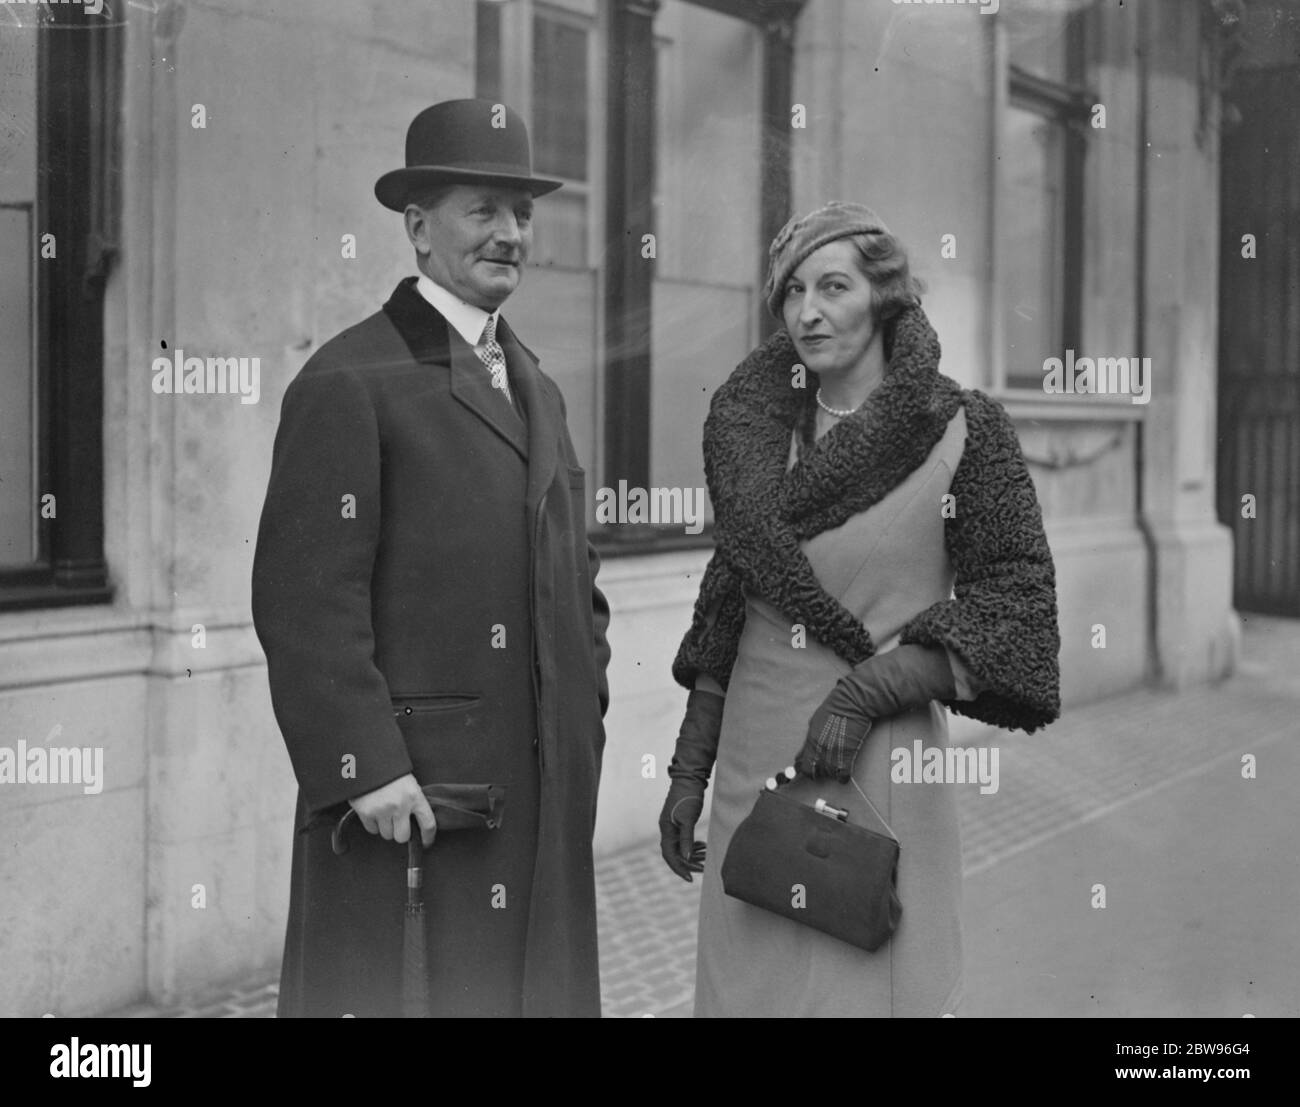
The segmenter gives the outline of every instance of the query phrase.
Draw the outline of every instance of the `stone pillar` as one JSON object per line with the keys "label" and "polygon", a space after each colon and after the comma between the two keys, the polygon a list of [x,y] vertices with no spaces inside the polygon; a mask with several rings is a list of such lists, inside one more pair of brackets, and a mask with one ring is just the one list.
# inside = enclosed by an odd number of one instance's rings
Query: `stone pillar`
{"label": "stone pillar", "polygon": [[1217,104],[1202,97],[1198,84],[1203,32],[1202,16],[1188,18],[1187,5],[1171,0],[1155,0],[1139,8],[1140,131],[1139,146],[1140,248],[1144,251],[1137,328],[1141,356],[1151,358],[1151,399],[1141,438],[1140,516],[1152,547],[1155,671],[1159,681],[1175,688],[1227,675],[1235,667],[1240,631],[1232,603],[1232,546],[1230,532],[1217,522],[1214,504],[1218,287],[1218,125],[1204,126],[1203,111],[1217,112]]}

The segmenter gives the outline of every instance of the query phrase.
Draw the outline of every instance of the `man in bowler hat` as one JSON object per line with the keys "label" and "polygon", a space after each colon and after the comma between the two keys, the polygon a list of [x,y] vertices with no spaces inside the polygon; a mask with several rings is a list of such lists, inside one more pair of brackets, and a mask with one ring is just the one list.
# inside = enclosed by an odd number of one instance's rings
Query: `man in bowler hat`
{"label": "man in bowler hat", "polygon": [[[584,475],[570,441],[561,394],[499,312],[521,280],[532,239],[533,200],[560,184],[533,175],[527,129],[518,114],[488,101],[457,99],[418,114],[406,134],[406,166],[382,175],[374,189],[383,206],[402,214],[420,274],[401,281],[381,310],[338,334],[313,355],[285,392],[255,556],[252,615],[267,658],[273,707],[299,783],[289,916],[279,1000],[280,1016],[386,1016],[400,1009],[406,844],[414,820],[426,842],[424,884],[431,1014],[454,1016],[599,1016],[592,838],[604,731],[608,608],[595,583],[598,562],[586,539]],[[500,828],[438,833],[422,784],[497,783],[507,792]],[[351,807],[364,828],[341,857],[331,849],[331,831]]]}

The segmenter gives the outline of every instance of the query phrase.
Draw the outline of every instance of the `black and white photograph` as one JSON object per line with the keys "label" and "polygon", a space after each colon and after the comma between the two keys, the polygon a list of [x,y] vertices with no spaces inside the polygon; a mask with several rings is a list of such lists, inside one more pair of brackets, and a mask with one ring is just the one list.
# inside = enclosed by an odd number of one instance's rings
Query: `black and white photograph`
{"label": "black and white photograph", "polygon": [[[1110,1082],[1250,1080],[1252,1019],[1300,1017],[1300,73],[1300,0],[0,0],[0,1017],[65,1020],[32,1072],[148,1087],[162,1020],[333,1018],[906,1018],[1123,1020],[1094,1058]],[[1175,1020],[1233,1020],[1196,1045]]]}

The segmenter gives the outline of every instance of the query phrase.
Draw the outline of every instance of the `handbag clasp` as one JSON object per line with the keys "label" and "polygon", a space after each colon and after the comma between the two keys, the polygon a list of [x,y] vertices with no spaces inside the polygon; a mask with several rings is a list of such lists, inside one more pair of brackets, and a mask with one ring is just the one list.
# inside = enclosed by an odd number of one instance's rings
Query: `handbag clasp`
{"label": "handbag clasp", "polygon": [[827,803],[824,798],[819,797],[815,802],[813,806],[815,811],[823,815],[837,819],[842,822],[847,822],[849,813],[847,809],[843,809],[835,807]]}

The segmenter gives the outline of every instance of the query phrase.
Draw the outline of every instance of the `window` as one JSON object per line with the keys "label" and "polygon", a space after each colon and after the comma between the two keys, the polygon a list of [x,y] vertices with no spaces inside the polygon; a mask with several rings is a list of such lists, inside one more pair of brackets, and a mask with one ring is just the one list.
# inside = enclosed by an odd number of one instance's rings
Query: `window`
{"label": "window", "polygon": [[38,234],[36,228],[37,155],[36,114],[37,86],[37,29],[7,26],[0,30],[0,101],[6,106],[0,124],[0,572],[36,564],[41,552],[34,504],[38,503],[38,444],[35,431],[38,414],[37,346],[35,339]]}
{"label": "window", "polygon": [[[594,244],[601,242],[602,207],[592,198],[598,196],[603,156],[600,76],[603,71],[601,12],[595,0],[512,0],[508,3],[479,0],[476,6],[476,55],[475,96],[510,105],[528,121],[535,173],[564,181],[564,187],[536,200],[533,250],[520,287],[505,306],[504,315],[523,341],[541,356],[543,370],[557,382],[566,400],[569,429],[590,487],[596,487],[600,436],[599,316],[600,258]],[[594,519],[594,497],[589,497],[589,519]]]}
{"label": "window", "polygon": [[576,268],[588,265],[590,217],[590,125],[593,84],[590,59],[594,22],[582,16],[538,6],[534,8],[532,31],[532,110],[531,131],[536,172],[563,180],[566,187],[544,198],[536,231],[535,258],[538,263]]}
{"label": "window", "polygon": [[651,298],[649,481],[653,487],[703,488],[702,431],[712,393],[757,342],[760,202],[761,175],[763,34],[755,25],[679,0],[664,0],[656,19],[656,143],[654,205],[656,252]]}
{"label": "window", "polygon": [[105,601],[111,596],[103,553],[102,454],[102,313],[104,280],[112,258],[116,218],[115,130],[121,32],[110,2],[93,15],[80,6],[7,7],[0,25],[0,100],[5,106],[0,127],[0,357],[0,609]]}
{"label": "window", "polygon": [[492,0],[477,0],[475,15],[476,51],[475,86],[475,97],[496,102],[502,99],[502,5]]}
{"label": "window", "polygon": [[581,270],[592,266],[591,245],[598,235],[597,216],[591,197],[600,148],[596,140],[598,85],[597,57],[598,11],[594,0],[515,0],[509,4],[480,0],[476,5],[476,63],[475,96],[507,103],[524,117],[529,127],[535,173],[564,181],[563,189],[538,199],[531,264]]}
{"label": "window", "polygon": [[[759,338],[763,250],[789,214],[789,112],[793,25],[803,0],[513,0],[507,5],[479,0],[475,94],[508,102],[529,121],[536,172],[563,180],[565,187],[537,201],[532,268],[504,312],[564,391],[574,443],[589,477],[589,523],[594,523],[595,491],[601,488],[703,488],[701,435],[711,393]],[[662,544],[707,544],[708,534],[685,535],[683,526],[621,524],[598,527],[594,537],[606,548],[641,550]]]}
{"label": "window", "polygon": [[1082,167],[1092,97],[1078,87],[1083,68],[1082,16],[1035,10],[1011,22],[1009,32],[1009,93],[1000,149],[1002,219],[1001,283],[1006,387],[1042,390],[1044,359],[1064,356],[1066,349],[1077,347],[1081,328],[1082,235],[1083,223]]}
{"label": "window", "polygon": [[533,47],[534,152],[538,171],[572,181],[585,181],[587,177],[588,131],[588,31],[584,26],[571,24],[539,8],[534,12]]}

